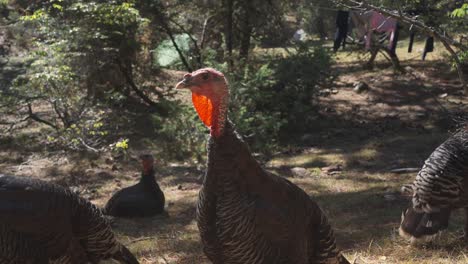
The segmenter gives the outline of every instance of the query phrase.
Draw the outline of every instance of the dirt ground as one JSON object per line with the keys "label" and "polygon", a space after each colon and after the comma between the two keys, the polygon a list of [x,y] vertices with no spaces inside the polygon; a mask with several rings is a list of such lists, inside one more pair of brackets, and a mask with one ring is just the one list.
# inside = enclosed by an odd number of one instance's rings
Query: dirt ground
{"label": "dirt ground", "polygon": [[[332,72],[339,75],[332,87],[326,87],[319,97],[319,112],[316,129],[303,136],[301,146],[288,148],[274,156],[264,164],[267,169],[296,183],[314,198],[326,212],[335,229],[338,243],[349,260],[359,263],[468,263],[465,245],[457,238],[462,235],[463,216],[457,212],[452,218],[449,230],[441,235],[437,241],[426,246],[412,247],[397,234],[401,212],[408,202],[398,194],[401,185],[412,181],[416,173],[397,174],[389,171],[399,168],[419,168],[425,159],[448,135],[453,126],[451,113],[467,112],[468,100],[461,95],[456,75],[449,73],[449,67],[433,58],[425,62],[410,57],[402,62],[407,74],[395,74],[386,61],[380,60],[373,71],[363,70],[361,62],[347,58],[344,53],[338,55],[338,62]],[[204,172],[203,166],[179,162],[156,161],[157,179],[165,193],[167,204],[167,215],[144,219],[114,219],[114,228],[122,242],[135,252],[141,263],[209,263],[203,255],[195,222],[195,209],[200,182],[199,178]],[[122,160],[114,159],[108,154],[98,155],[49,150],[33,139],[34,129],[0,136],[0,172],[45,179],[73,188],[100,206],[119,188],[133,184],[139,178],[139,166],[135,153]],[[370,87],[361,93],[353,92],[354,82],[363,81]],[[131,153],[147,150],[142,147]]]}

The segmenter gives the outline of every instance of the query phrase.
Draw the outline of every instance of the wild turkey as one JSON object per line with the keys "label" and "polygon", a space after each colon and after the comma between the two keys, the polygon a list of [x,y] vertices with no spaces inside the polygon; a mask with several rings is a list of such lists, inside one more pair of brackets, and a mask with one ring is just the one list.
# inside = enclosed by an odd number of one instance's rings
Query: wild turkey
{"label": "wild turkey", "polygon": [[88,201],[67,189],[61,187],[57,185],[34,179],[4,175],[0,173],[0,235],[0,263],[59,263],[63,264],[88,263],[97,263],[101,260],[112,258],[122,263],[137,264],[138,262],[128,249],[117,241],[108,223],[99,209]]}
{"label": "wild turkey", "polygon": [[154,161],[153,157],[150,155],[142,155],[141,158],[143,169],[140,181],[136,184],[130,187],[124,188],[113,195],[106,205],[104,210],[104,214],[113,216],[124,217],[147,217],[156,215],[164,212],[165,197],[158,184],[155,179],[155,173],[153,165]]}
{"label": "wild turkey", "polygon": [[[36,263],[41,264],[45,264],[49,263],[49,261],[46,248],[36,239],[32,236],[26,234],[22,234],[14,231],[10,228],[5,225],[0,225],[0,263],[4,264],[8,263],[15,263],[32,264]],[[9,246],[3,246],[5,245],[11,245]]]}
{"label": "wild turkey", "polygon": [[[468,195],[468,130],[462,129],[453,135],[439,146],[434,151],[425,162],[422,168],[417,175],[415,180],[412,184],[403,186],[402,191],[412,196],[411,205],[406,211],[402,213],[402,219],[399,231],[403,237],[410,238],[412,243],[420,242],[429,240],[440,231],[448,227],[449,220],[451,211],[458,208],[465,208],[468,217]],[[468,230],[468,218],[465,224],[465,230]],[[468,238],[465,232],[465,239]]]}
{"label": "wild turkey", "polygon": [[272,175],[265,171],[253,157],[248,147],[236,132],[227,117],[229,94],[227,82],[223,74],[211,68],[205,68],[185,75],[183,80],[175,87],[179,89],[185,88],[191,90],[193,104],[204,124],[210,128],[211,137],[208,144],[208,157],[207,170],[199,197],[197,212],[197,221],[205,253],[214,264],[255,264],[266,263],[270,264],[293,263],[303,264],[316,263],[349,263],[336,248],[334,233],[326,217],[317,204],[301,189],[286,179]]}

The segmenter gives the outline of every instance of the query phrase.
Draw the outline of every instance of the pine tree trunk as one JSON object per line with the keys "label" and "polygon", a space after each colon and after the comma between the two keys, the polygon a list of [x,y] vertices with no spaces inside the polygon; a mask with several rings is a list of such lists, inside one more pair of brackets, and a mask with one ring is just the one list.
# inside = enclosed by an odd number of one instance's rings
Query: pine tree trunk
{"label": "pine tree trunk", "polygon": [[241,36],[240,45],[239,56],[241,60],[241,61],[245,63],[248,57],[249,53],[251,37],[253,29],[251,21],[251,16],[252,10],[251,1],[249,0],[245,0],[243,4],[244,17],[241,26]]}
{"label": "pine tree trunk", "polygon": [[232,55],[233,45],[232,29],[233,25],[233,0],[225,0],[226,12],[225,16],[226,18],[225,23],[226,21],[225,28],[225,43],[227,54],[227,59],[229,67],[232,67],[233,65]]}

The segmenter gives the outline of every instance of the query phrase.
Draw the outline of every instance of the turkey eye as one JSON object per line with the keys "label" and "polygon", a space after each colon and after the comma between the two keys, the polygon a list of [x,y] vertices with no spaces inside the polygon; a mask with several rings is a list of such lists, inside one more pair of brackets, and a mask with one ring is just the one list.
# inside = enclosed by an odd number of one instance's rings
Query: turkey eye
{"label": "turkey eye", "polygon": [[206,73],[202,75],[202,79],[204,80],[208,80],[209,76],[207,73]]}

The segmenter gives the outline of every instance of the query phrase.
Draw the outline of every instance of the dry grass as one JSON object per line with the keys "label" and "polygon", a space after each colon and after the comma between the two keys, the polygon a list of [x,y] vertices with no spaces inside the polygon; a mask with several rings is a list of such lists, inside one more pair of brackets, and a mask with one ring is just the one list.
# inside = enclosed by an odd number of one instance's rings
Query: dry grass
{"label": "dry grass", "polygon": [[[468,263],[465,245],[459,241],[463,220],[459,212],[452,217],[450,230],[433,244],[419,247],[411,247],[397,233],[401,211],[408,202],[397,193],[402,184],[412,181],[414,174],[389,174],[390,169],[400,167],[419,167],[432,150],[447,137],[448,119],[446,111],[466,111],[467,99],[459,96],[456,78],[448,73],[449,69],[432,61],[427,63],[411,60],[404,60],[405,65],[410,65],[414,71],[405,75],[395,75],[392,71],[379,64],[375,71],[362,71],[356,57],[345,60],[339,52],[340,62],[334,69],[342,74],[336,82],[338,93],[320,98],[321,117],[317,122],[317,128],[293,150],[278,154],[264,165],[272,172],[289,178],[313,197],[327,213],[336,230],[337,240],[348,259],[363,263]],[[141,263],[209,263],[202,252],[195,220],[195,209],[198,191],[200,187],[199,176],[203,174],[203,169],[190,164],[161,162],[157,164],[159,182],[165,193],[167,202],[167,215],[144,219],[115,219],[114,228],[122,242],[135,252]],[[110,160],[110,156],[95,156],[77,153],[52,152],[32,140],[35,130],[28,130],[8,137],[0,136],[0,171],[46,179],[61,184],[78,188],[85,197],[102,206],[115,190],[133,184],[138,178],[139,165],[137,160],[131,156],[126,160]],[[370,86],[370,90],[362,95],[352,92],[352,83],[358,80],[366,81]],[[311,173],[306,177],[294,177],[294,167],[304,168]],[[340,164],[342,169],[332,173],[325,173],[325,168]],[[445,93],[449,95],[442,99],[437,96]]]}

